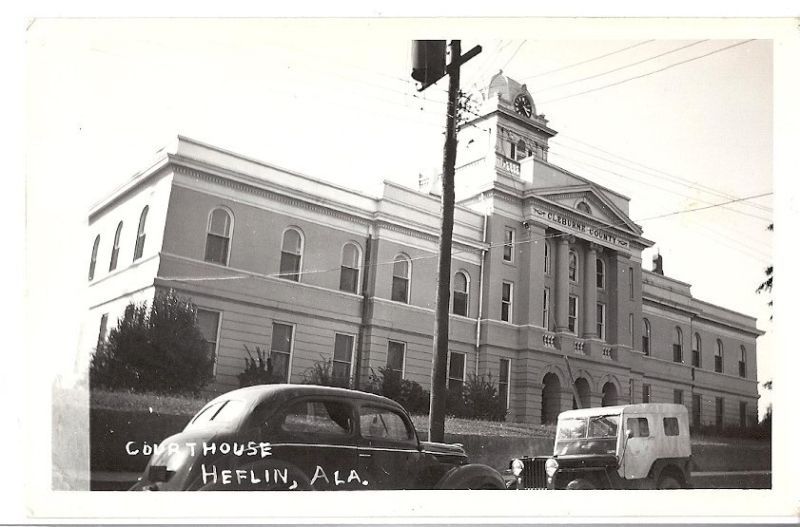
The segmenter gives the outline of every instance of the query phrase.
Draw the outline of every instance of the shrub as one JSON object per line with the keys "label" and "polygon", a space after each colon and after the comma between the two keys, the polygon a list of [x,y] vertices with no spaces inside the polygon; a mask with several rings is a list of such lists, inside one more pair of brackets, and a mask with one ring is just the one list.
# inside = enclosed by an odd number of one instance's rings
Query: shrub
{"label": "shrub", "polygon": [[262,384],[271,384],[279,382],[273,375],[272,361],[267,352],[259,346],[255,346],[255,351],[251,352],[247,345],[243,345],[248,356],[245,360],[245,368],[243,372],[237,375],[240,387],[244,387]]}
{"label": "shrub", "polygon": [[333,361],[331,358],[323,360],[315,362],[313,366],[306,371],[304,375],[306,384],[312,384],[316,385],[349,388],[351,384],[350,380],[347,376],[335,375],[333,367]]}
{"label": "shrub", "polygon": [[110,332],[107,341],[99,344],[90,364],[90,386],[164,393],[196,393],[211,380],[214,357],[196,324],[196,308],[189,300],[179,297],[171,289],[168,293],[157,293],[149,310],[146,303],[130,303],[115,327]]}
{"label": "shrub", "polygon": [[490,374],[486,376],[478,376],[471,373],[462,387],[449,388],[447,394],[446,411],[448,415],[472,419],[482,419],[496,421],[504,421],[507,411]]}
{"label": "shrub", "polygon": [[425,414],[429,413],[430,394],[417,382],[402,378],[398,371],[385,368],[379,368],[378,373],[372,372],[365,390],[392,399],[400,404],[411,414]]}

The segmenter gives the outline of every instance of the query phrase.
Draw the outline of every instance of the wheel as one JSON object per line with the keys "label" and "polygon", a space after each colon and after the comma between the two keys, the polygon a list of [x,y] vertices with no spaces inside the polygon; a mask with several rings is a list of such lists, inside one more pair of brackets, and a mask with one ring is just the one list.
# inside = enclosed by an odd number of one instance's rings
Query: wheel
{"label": "wheel", "polygon": [[660,477],[657,488],[660,489],[678,489],[683,488],[681,484],[675,477],[668,475]]}

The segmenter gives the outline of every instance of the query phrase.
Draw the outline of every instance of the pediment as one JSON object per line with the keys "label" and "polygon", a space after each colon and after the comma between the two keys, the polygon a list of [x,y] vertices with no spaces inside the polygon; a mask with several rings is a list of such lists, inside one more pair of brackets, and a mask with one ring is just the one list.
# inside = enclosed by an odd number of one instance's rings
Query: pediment
{"label": "pediment", "polygon": [[560,187],[554,187],[543,189],[537,189],[536,196],[566,209],[572,213],[631,233],[637,236],[642,235],[642,229],[621,209],[603,194],[602,190],[590,183]]}

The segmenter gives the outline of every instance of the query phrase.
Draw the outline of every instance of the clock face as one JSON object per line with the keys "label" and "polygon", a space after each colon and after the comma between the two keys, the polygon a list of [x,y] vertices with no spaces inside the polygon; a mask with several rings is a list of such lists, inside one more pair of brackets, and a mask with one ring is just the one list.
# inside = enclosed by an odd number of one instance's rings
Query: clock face
{"label": "clock face", "polygon": [[527,117],[531,117],[532,111],[532,106],[530,101],[528,97],[522,94],[520,94],[515,98],[514,103],[514,108],[516,112],[523,115]]}

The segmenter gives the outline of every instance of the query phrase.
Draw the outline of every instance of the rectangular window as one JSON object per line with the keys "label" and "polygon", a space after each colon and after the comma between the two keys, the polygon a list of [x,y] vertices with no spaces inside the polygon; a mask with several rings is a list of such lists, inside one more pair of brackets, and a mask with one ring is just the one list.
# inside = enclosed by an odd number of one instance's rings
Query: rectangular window
{"label": "rectangular window", "polygon": [[289,382],[290,376],[290,370],[291,356],[293,345],[294,327],[293,325],[274,322],[272,326],[271,352],[270,357],[272,362],[273,372],[273,377],[279,380],[279,382]]}
{"label": "rectangular window", "polygon": [[664,417],[663,422],[665,436],[678,436],[680,432],[679,427],[678,419],[674,417]]}
{"label": "rectangular window", "polygon": [[739,409],[740,427],[747,427],[747,403],[742,400],[739,404]]}
{"label": "rectangular window", "polygon": [[499,394],[502,404],[502,408],[507,409],[509,408],[510,392],[510,369],[511,363],[510,359],[500,359],[500,365],[498,387]]}
{"label": "rectangular window", "polygon": [[218,335],[221,313],[217,311],[206,310],[197,308],[197,325],[206,343],[206,352],[213,358],[214,368],[214,372],[216,372]]}
{"label": "rectangular window", "polygon": [[544,245],[544,270],[545,274],[549,274],[550,270],[550,248],[549,243],[545,242]]}
{"label": "rectangular window", "polygon": [[578,301],[577,297],[570,295],[568,301],[568,330],[573,334],[577,333],[578,323]]}
{"label": "rectangular window", "polygon": [[629,273],[629,297],[632,301],[634,298],[634,276],[633,267],[629,267],[628,269]]}
{"label": "rectangular window", "polygon": [[404,374],[405,350],[406,346],[405,343],[394,341],[388,341],[387,360],[386,369],[398,373],[401,378],[402,378]]}
{"label": "rectangular window", "polygon": [[337,386],[349,386],[350,379],[352,371],[352,360],[355,337],[351,335],[337,333],[335,336],[333,361],[332,362],[332,373],[333,379]]}
{"label": "rectangular window", "polygon": [[457,315],[464,316],[468,316],[468,293],[464,291],[454,290],[453,293],[453,313]]}
{"label": "rectangular window", "polygon": [[359,270],[355,268],[351,268],[343,265],[340,272],[340,281],[339,290],[352,293],[357,293],[358,289],[358,284]]}
{"label": "rectangular window", "polygon": [[626,430],[632,433],[631,437],[649,437],[649,425],[648,421],[646,417],[639,417],[635,418],[628,418],[626,421]]}
{"label": "rectangular window", "polygon": [[507,262],[512,262],[513,260],[514,249],[515,235],[515,230],[512,228],[506,227],[504,233],[503,260]]}
{"label": "rectangular window", "polygon": [[451,352],[450,354],[448,370],[448,389],[462,389],[463,387],[465,375],[465,354],[461,353]]}
{"label": "rectangular window", "polygon": [[683,395],[683,390],[678,389],[674,389],[673,394],[673,402],[676,404],[684,404]]}
{"label": "rectangular window", "polygon": [[223,265],[227,265],[227,261],[229,238],[208,233],[206,247],[206,251],[204,259],[207,262],[215,263]]}
{"label": "rectangular window", "polygon": [[513,313],[513,284],[509,282],[502,282],[501,311],[501,320],[507,322],[511,322]]}
{"label": "rectangular window", "polygon": [[693,347],[692,352],[692,366],[696,367],[700,367],[700,351],[695,347]]}
{"label": "rectangular window", "polygon": [[632,349],[634,346],[634,315],[631,313],[628,318],[628,330],[630,338],[631,346]]}
{"label": "rectangular window", "polygon": [[649,384],[643,384],[642,387],[642,403],[649,403],[651,399],[651,388]]}
{"label": "rectangular window", "polygon": [[281,252],[280,267],[280,277],[286,279],[294,281],[299,281],[300,261],[301,255],[283,251]]}
{"label": "rectangular window", "polygon": [[549,288],[544,288],[543,298],[542,315],[542,326],[545,330],[549,330],[549,320],[550,298],[550,292]]}
{"label": "rectangular window", "polygon": [[680,344],[674,344],[672,345],[673,351],[673,361],[677,363],[681,363],[683,362],[682,351],[682,345]]}
{"label": "rectangular window", "polygon": [[722,428],[724,421],[724,398],[720,397],[716,397],[715,402],[716,416],[716,428]]}
{"label": "rectangular window", "polygon": [[108,313],[104,313],[106,314],[102,314],[100,321],[100,325],[97,343],[98,347],[105,342],[106,338],[107,331]]}
{"label": "rectangular window", "polygon": [[744,360],[740,360],[738,363],[739,376],[743,378],[747,377],[746,376],[746,364]]}
{"label": "rectangular window", "polygon": [[692,422],[695,427],[702,426],[702,394],[693,394],[692,399]]}
{"label": "rectangular window", "polygon": [[597,303],[597,334],[598,338],[602,340],[606,340],[606,312],[605,305],[601,303]]}
{"label": "rectangular window", "polygon": [[722,373],[723,369],[722,364],[722,356],[720,355],[715,355],[714,359],[715,363],[715,372],[720,373]]}

